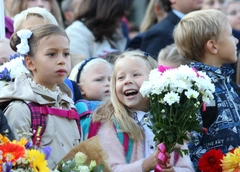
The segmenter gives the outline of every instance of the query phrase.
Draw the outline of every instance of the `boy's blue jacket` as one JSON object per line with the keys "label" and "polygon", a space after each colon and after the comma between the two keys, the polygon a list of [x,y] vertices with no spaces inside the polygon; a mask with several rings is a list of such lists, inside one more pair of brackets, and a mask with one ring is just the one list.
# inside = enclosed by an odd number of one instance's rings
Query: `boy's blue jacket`
{"label": "boy's blue jacket", "polygon": [[[234,83],[230,78],[234,71],[231,69],[224,66],[220,68],[215,67],[206,65],[199,62],[192,62],[189,66],[193,67],[199,71],[205,72],[211,79],[215,86],[215,100],[217,108],[216,114],[213,113],[208,115],[215,115],[216,119],[207,129],[207,133],[192,133],[192,137],[193,141],[189,145],[190,155],[196,169],[197,169],[198,159],[207,151],[214,148],[221,149],[223,153],[226,153],[232,149],[238,147],[240,144],[240,99],[239,94],[240,90],[239,86]],[[201,113],[200,111],[199,116],[200,123],[202,126],[203,122]]]}

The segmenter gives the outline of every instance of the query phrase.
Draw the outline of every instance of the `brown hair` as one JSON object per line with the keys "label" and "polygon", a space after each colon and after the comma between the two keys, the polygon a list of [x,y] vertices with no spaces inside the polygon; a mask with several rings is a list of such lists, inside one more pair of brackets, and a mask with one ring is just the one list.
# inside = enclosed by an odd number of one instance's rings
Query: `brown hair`
{"label": "brown hair", "polygon": [[[65,30],[64,30],[58,26],[53,24],[44,24],[46,25],[41,25],[34,27],[31,29],[32,33],[31,37],[28,40],[28,44],[30,48],[30,51],[25,55],[31,56],[29,57],[34,57],[35,54],[38,48],[38,45],[39,41],[45,37],[48,37],[54,35],[62,35],[68,38],[66,33]],[[21,40],[18,36],[16,31],[12,36],[10,40],[10,45],[13,50],[13,51],[17,51],[16,45],[17,46],[21,41]]]}
{"label": "brown hair", "polygon": [[109,39],[114,40],[113,35],[118,27],[118,23],[124,15],[128,8],[132,0],[85,0],[80,3],[79,12],[77,15],[77,20],[81,20],[88,28],[93,34],[96,40],[94,41],[98,42],[102,42],[104,37],[108,38]]}

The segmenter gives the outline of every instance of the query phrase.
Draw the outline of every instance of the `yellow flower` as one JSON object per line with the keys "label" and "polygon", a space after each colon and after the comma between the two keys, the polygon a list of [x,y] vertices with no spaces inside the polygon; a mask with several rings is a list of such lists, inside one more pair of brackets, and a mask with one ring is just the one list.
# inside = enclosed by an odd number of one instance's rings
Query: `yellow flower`
{"label": "yellow flower", "polygon": [[223,172],[232,172],[238,169],[240,169],[240,147],[239,147],[235,149],[233,153],[231,152],[227,153],[225,157],[224,155],[222,162],[221,167],[222,165]]}
{"label": "yellow flower", "polygon": [[5,144],[6,143],[11,141],[7,138],[7,137],[0,134],[0,144]]}
{"label": "yellow flower", "polygon": [[28,151],[28,158],[34,170],[34,172],[50,172],[49,168],[47,166],[47,161],[45,159],[45,154],[37,150],[33,149],[29,150]]}
{"label": "yellow flower", "polygon": [[22,138],[18,141],[14,140],[11,142],[19,145],[25,146],[28,141],[26,138]]}

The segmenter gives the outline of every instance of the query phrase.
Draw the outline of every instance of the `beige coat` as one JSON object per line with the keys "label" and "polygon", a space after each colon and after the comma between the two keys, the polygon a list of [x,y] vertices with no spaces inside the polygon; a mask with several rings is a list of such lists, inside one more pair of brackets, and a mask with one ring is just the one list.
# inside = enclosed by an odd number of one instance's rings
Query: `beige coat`
{"label": "beige coat", "polygon": [[[31,113],[28,107],[29,106],[23,102],[18,100],[23,100],[26,102],[35,102],[41,104],[45,104],[49,106],[56,107],[64,109],[69,109],[75,106],[71,98],[71,92],[69,88],[64,84],[59,85],[59,88],[57,92],[53,92],[33,82],[31,78],[22,75],[16,79],[14,83],[4,87],[0,91],[0,102],[2,102],[13,99],[19,99],[10,103],[4,113],[8,121],[9,125],[12,129],[14,136],[17,140],[19,139],[18,130],[22,133],[30,133],[31,129]],[[41,141],[40,148],[42,148],[45,146],[50,146],[52,150],[50,157],[48,161],[48,165],[52,170],[62,158],[75,146],[80,142],[80,136],[77,125],[76,121],[52,115],[47,115],[47,125]]]}

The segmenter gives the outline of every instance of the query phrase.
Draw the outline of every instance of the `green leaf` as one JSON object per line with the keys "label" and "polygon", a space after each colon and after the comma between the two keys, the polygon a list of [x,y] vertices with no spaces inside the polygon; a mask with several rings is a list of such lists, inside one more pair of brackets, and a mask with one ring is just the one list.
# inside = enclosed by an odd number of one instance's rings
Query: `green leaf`
{"label": "green leaf", "polygon": [[101,164],[99,165],[94,168],[94,172],[104,172],[104,164]]}

